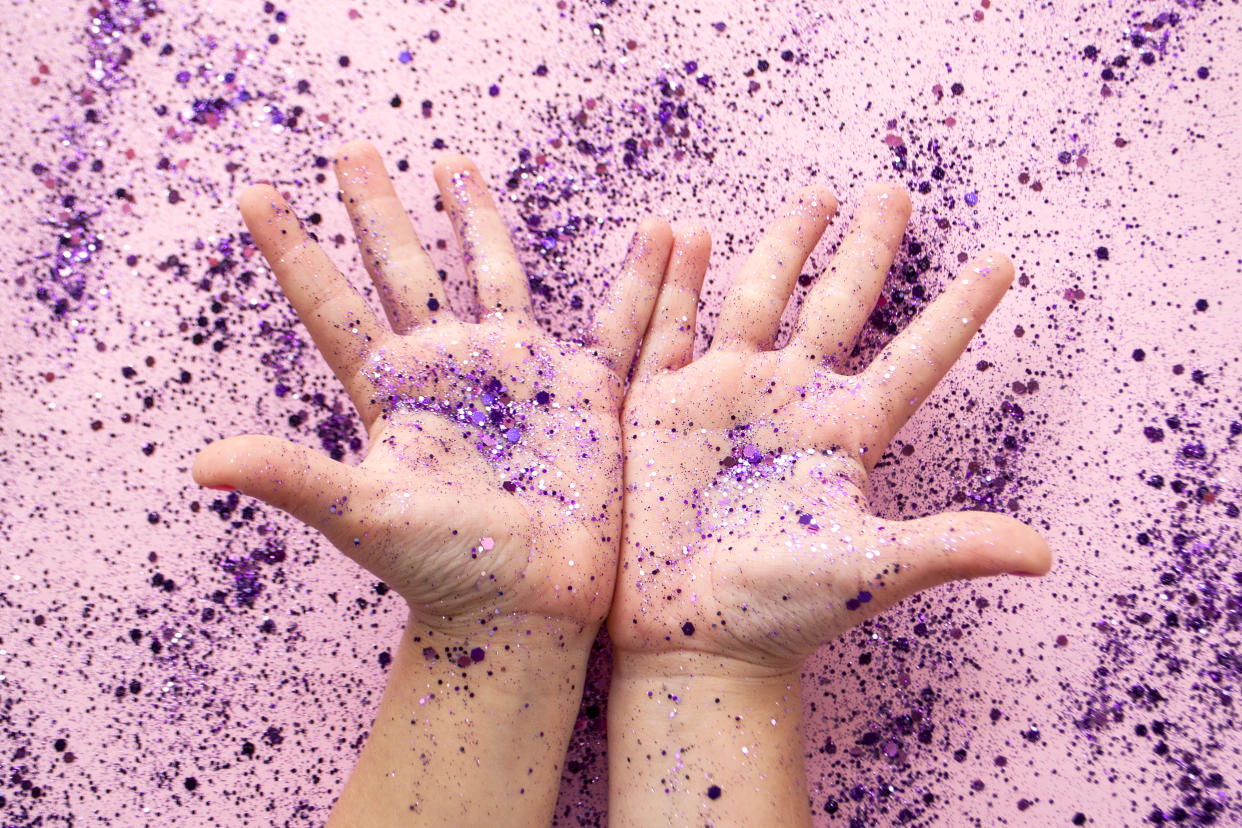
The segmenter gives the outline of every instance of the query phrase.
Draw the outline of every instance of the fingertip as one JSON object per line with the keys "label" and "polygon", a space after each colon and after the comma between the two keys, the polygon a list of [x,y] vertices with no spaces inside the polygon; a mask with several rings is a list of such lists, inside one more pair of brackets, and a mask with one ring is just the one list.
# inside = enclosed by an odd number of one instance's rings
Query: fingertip
{"label": "fingertip", "polygon": [[796,197],[796,202],[822,216],[825,222],[833,217],[837,211],[839,204],[834,194],[824,185],[810,185],[799,191]]}
{"label": "fingertip", "polygon": [[191,474],[194,481],[203,487],[216,488],[224,486],[235,488],[235,482],[230,479],[227,474],[229,467],[228,459],[233,453],[231,447],[234,441],[243,438],[230,438],[215,441],[205,447],[196,455],[191,468]]}
{"label": "fingertip", "polygon": [[984,278],[996,278],[1008,284],[1012,282],[1014,275],[1014,267],[1012,261],[1005,253],[996,250],[988,249],[974,257],[967,266],[968,271]]}
{"label": "fingertip", "polygon": [[968,578],[987,577],[1005,574],[1039,576],[1046,574],[1051,569],[1051,552],[1045,539],[1031,527],[1013,517],[995,512],[968,511],[950,512],[912,521],[927,556],[928,572],[934,572],[936,582]]}
{"label": "fingertip", "polygon": [[665,247],[670,247],[673,242],[673,230],[666,220],[657,216],[650,216],[643,219],[639,224],[636,235],[647,239],[654,245]]}
{"label": "fingertip", "polygon": [[470,157],[455,152],[438,156],[433,163],[433,175],[438,184],[442,187],[446,186],[455,175],[471,175],[477,177],[479,173],[476,165]]}
{"label": "fingertip", "polygon": [[867,195],[878,198],[883,197],[895,198],[899,200],[903,198],[908,202],[909,198],[908,191],[900,182],[888,180],[881,180],[870,183],[867,187],[865,191]]}
{"label": "fingertip", "polygon": [[710,233],[703,227],[695,225],[679,225],[672,227],[675,248],[685,255],[709,255],[712,243]]}
{"label": "fingertip", "polygon": [[696,292],[700,289],[708,267],[711,250],[711,237],[707,230],[698,226],[679,226],[673,229],[674,242],[669,262],[669,274],[666,280],[674,285],[688,291]]}
{"label": "fingertip", "polygon": [[1050,547],[1042,535],[1022,521],[1010,516],[995,514],[975,513],[976,517],[967,521],[976,523],[977,533],[973,538],[981,561],[988,562],[982,566],[985,573],[991,570],[1008,574],[1032,576],[1042,576],[1050,570],[1052,561]]}
{"label": "fingertip", "polygon": [[866,199],[880,206],[895,210],[908,217],[912,208],[909,193],[905,187],[899,183],[888,181],[881,181],[870,184],[865,191]]}
{"label": "fingertip", "polygon": [[209,468],[204,458],[207,448],[197,454],[193,460],[190,472],[192,478],[195,483],[201,486],[206,486],[210,485]]}
{"label": "fingertip", "polygon": [[673,232],[668,222],[662,218],[653,216],[641,221],[634,235],[627,258],[632,267],[637,267],[646,272],[648,281],[658,285],[666,269],[672,252],[674,241]]}
{"label": "fingertip", "polygon": [[340,513],[323,507],[350,487],[350,475],[348,467],[310,449],[279,438],[256,434],[247,434],[213,442],[202,450],[193,462],[192,473],[195,482],[209,488],[236,491],[284,510],[322,532]]}
{"label": "fingertip", "polygon": [[333,157],[333,165],[340,166],[348,164],[355,165],[364,165],[375,161],[379,161],[381,156],[375,146],[369,141],[362,139],[354,139],[343,144],[339,147]]}
{"label": "fingertip", "polygon": [[458,154],[448,154],[437,158],[433,165],[433,175],[438,189],[451,218],[456,221],[460,218],[462,209],[471,205],[482,208],[489,212],[495,212],[496,208],[485,179],[481,172],[473,160],[466,156]]}
{"label": "fingertip", "polygon": [[244,218],[249,221],[252,217],[261,217],[271,213],[284,206],[286,202],[279,192],[272,185],[265,183],[251,184],[238,195],[238,206]]}
{"label": "fingertip", "polygon": [[382,156],[374,145],[364,139],[345,143],[335,154],[333,170],[348,210],[358,202],[385,196],[396,196]]}
{"label": "fingertip", "polygon": [[1047,540],[1038,532],[1029,526],[1018,522],[1021,537],[1017,544],[1018,553],[1015,558],[1022,564],[1013,574],[1036,576],[1046,575],[1051,569],[1053,562],[1053,556]]}

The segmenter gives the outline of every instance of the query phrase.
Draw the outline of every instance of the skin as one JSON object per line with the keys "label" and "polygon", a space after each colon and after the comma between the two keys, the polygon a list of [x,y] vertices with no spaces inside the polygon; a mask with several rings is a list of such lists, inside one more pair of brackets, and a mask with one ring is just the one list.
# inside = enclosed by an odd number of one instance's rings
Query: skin
{"label": "skin", "polygon": [[951,580],[1008,573],[1042,575],[1051,566],[1049,548],[1037,533],[1008,516],[960,511],[909,521],[882,520],[868,510],[867,475],[889,442],[946,373],[1011,284],[1014,268],[1003,254],[987,251],[969,263],[937,299],[860,374],[837,373],[875,303],[909,220],[910,198],[895,184],[869,187],[830,266],[810,291],[789,344],[771,348],[795,281],[837,207],[832,195],[817,187],[800,192],[757,245],[726,297],[710,349],[692,362],[698,292],[706,270],[710,241],[702,230],[679,231],[622,415],[625,465],[624,535],[609,631],[615,649],[609,709],[611,825],[809,825],[801,734],[800,675],[804,661],[817,647],[917,591]]}
{"label": "skin", "polygon": [[370,439],[364,460],[352,467],[284,440],[254,434],[214,442],[197,457],[192,474],[201,485],[237,490],[290,512],[406,598],[409,614],[374,727],[328,823],[336,826],[540,824],[551,820],[566,746],[578,709],[589,648],[611,603],[621,525],[621,444],[618,419],[627,372],[652,310],[673,238],[665,222],[644,222],[584,345],[545,336],[533,320],[527,283],[503,222],[476,167],[464,157],[441,158],[434,175],[477,292],[477,307],[453,309],[373,147],[353,142],[336,156],[336,173],[366,266],[389,321],[386,327],[305,231],[281,196],[270,186],[250,187],[239,200],[246,224],[300,318],[352,400]]}

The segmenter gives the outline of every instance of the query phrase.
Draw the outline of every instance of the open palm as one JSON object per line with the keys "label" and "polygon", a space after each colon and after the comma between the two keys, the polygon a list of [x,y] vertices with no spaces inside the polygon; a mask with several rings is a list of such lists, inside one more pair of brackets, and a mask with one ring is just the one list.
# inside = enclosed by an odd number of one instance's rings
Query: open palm
{"label": "open palm", "polygon": [[212,443],[196,460],[193,476],[202,484],[235,488],[291,512],[398,591],[425,622],[467,629],[503,615],[526,613],[568,619],[588,629],[601,623],[611,598],[620,525],[620,442],[617,418],[638,335],[646,324],[672,241],[664,222],[644,223],[586,345],[555,341],[534,323],[526,280],[499,214],[476,167],[461,156],[440,159],[434,174],[478,293],[477,323],[455,315],[374,148],[360,142],[341,149],[336,172],[364,259],[392,327],[385,327],[300,225],[288,205],[272,187],[253,187],[241,197],[243,217],[292,304],[356,407],[370,437],[365,459],[354,468],[292,443],[267,436],[244,436]]}
{"label": "open palm", "polygon": [[692,361],[698,293],[707,265],[709,240],[704,232],[679,232],[622,415],[626,484],[620,573],[608,628],[615,645],[626,652],[694,651],[762,669],[795,670],[816,647],[919,589],[949,580],[1008,572],[1040,574],[1049,568],[1049,548],[1035,532],[1010,517],[959,511],[907,522],[878,519],[867,510],[867,474],[894,435],[955,361],[1012,281],[1012,266],[1002,254],[980,255],[866,370],[853,376],[836,373],[871,311],[910,217],[909,198],[899,186],[871,186],[828,271],[811,290],[788,345],[771,350],[791,289],[837,206],[830,193],[806,189],[757,245],[725,300],[709,351]]}

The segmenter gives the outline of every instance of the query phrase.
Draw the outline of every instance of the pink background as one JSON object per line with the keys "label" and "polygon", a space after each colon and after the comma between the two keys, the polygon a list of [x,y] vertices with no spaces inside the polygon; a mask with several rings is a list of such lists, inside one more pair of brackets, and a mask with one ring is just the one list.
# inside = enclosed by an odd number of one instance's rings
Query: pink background
{"label": "pink background", "polygon": [[[473,153],[498,190],[530,272],[547,290],[538,312],[549,327],[570,335],[591,310],[635,220],[650,212],[708,227],[716,241],[701,337],[731,275],[784,196],[811,180],[830,184],[843,210],[806,272],[820,273],[866,182],[894,177],[914,189],[913,248],[902,253],[863,354],[934,294],[960,258],[989,245],[1011,251],[1021,278],[948,382],[899,437],[872,484],[879,511],[909,517],[959,505],[1007,511],[1045,530],[1058,560],[1051,577],[953,586],[919,597],[821,651],[805,673],[809,782],[818,825],[1025,825],[1241,822],[1237,701],[1242,683],[1242,567],[1232,559],[1239,540],[1239,226],[1237,45],[1242,21],[1236,2],[838,4],[823,2],[306,3],[9,2],[0,18],[6,64],[1,192],[4,374],[0,378],[0,812],[6,825],[318,824],[326,815],[369,725],[403,614],[400,600],[291,519],[253,502],[235,506],[192,484],[187,467],[206,439],[253,430],[352,451],[349,405],[305,339],[243,231],[233,200],[245,182],[270,179],[289,195],[341,265],[361,274],[329,171],[315,162],[348,137],[369,137],[391,161],[400,191],[454,291],[464,286],[446,218],[435,210],[429,162],[439,147]],[[597,659],[565,775],[557,824],[604,824],[606,659]]]}

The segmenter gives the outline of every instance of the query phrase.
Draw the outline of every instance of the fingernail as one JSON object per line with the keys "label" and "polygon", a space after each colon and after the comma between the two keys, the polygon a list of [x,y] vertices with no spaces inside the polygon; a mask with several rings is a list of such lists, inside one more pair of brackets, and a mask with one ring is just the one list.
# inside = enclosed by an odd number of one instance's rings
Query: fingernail
{"label": "fingernail", "polygon": [[227,485],[209,485],[204,488],[212,489],[213,490],[230,492],[235,491],[234,487]]}

